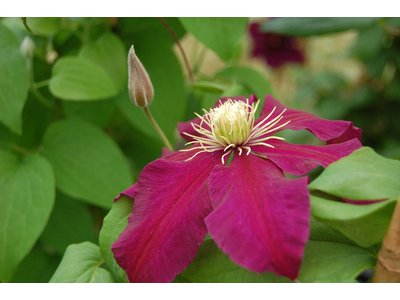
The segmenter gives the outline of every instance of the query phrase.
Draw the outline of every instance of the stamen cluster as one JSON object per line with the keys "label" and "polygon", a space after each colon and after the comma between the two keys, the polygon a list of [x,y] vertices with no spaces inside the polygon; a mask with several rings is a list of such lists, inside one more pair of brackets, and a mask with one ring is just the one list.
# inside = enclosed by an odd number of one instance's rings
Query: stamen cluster
{"label": "stamen cluster", "polygon": [[183,132],[186,135],[191,137],[195,140],[186,144],[196,146],[180,151],[198,151],[189,160],[193,159],[198,154],[204,152],[211,152],[223,150],[225,153],[222,157],[222,162],[224,165],[224,159],[236,148],[239,152],[240,156],[245,149],[249,156],[252,146],[261,145],[274,148],[274,146],[264,142],[270,139],[284,140],[284,138],[273,136],[268,136],[268,134],[288,124],[290,121],[280,125],[276,126],[282,118],[282,116],[286,109],[281,112],[278,116],[267,122],[275,110],[275,106],[271,113],[255,126],[255,116],[260,100],[250,106],[248,98],[246,102],[229,99],[223,103],[220,100],[220,106],[209,110],[204,110],[205,114],[201,116],[195,113],[201,120],[200,124],[191,123],[194,130],[200,134],[200,137]]}

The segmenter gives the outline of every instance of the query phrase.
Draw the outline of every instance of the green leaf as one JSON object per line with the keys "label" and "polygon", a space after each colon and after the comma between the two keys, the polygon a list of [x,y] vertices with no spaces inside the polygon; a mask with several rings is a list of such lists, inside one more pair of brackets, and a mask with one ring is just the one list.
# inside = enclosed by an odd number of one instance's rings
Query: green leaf
{"label": "green leaf", "polygon": [[52,71],[52,77],[49,86],[50,91],[54,96],[64,100],[79,101],[83,101],[98,100],[113,97],[119,92],[113,80],[103,68],[92,62],[83,58],[73,57],[62,57],[55,62]]}
{"label": "green leaf", "polygon": [[35,32],[41,35],[50,35],[56,32],[61,26],[61,18],[59,17],[28,17],[27,20],[27,24],[31,30],[32,29]]}
{"label": "green leaf", "polygon": [[240,41],[244,34],[247,26],[247,18],[212,17],[182,17],[180,19],[185,28],[206,46],[212,50],[222,59],[226,61],[232,59],[235,54],[236,50],[239,45]]}
{"label": "green leaf", "polygon": [[124,195],[116,202],[115,202],[112,208],[108,214],[104,219],[103,226],[100,232],[99,241],[100,251],[105,261],[108,265],[113,271],[117,279],[122,282],[127,282],[126,273],[117,263],[115,259],[111,250],[112,245],[123,231],[128,223],[128,218],[132,211],[133,199],[125,195]]}
{"label": "green leaf", "polygon": [[374,200],[381,199],[398,198],[400,194],[400,161],[385,158],[375,153],[374,150],[368,147],[364,147],[355,151],[351,154],[328,166],[320,176],[309,185],[310,190],[319,190],[337,196],[357,200]]}
{"label": "green leaf", "polygon": [[314,217],[337,229],[361,246],[368,247],[376,243],[381,242],[388,228],[394,208],[396,204],[396,199],[388,200],[383,202],[366,205],[357,205],[333,201],[320,198],[315,196],[311,196],[311,212]]}
{"label": "green leaf", "polygon": [[203,282],[201,283],[209,282],[230,283],[249,282],[247,283],[256,282],[274,283],[283,282],[292,282],[287,278],[278,276],[271,272],[261,273],[263,274],[254,273],[246,269],[241,267],[230,260],[230,258],[219,249],[213,240],[205,240],[202,244],[197,255],[193,261],[177,278],[175,282]]}
{"label": "green leaf", "polygon": [[382,40],[386,33],[382,26],[378,25],[375,25],[370,27],[360,30],[358,35],[358,39],[352,50],[353,54],[358,58],[364,61],[373,60],[377,56],[383,45]]}
{"label": "green leaf", "polygon": [[19,264],[32,248],[39,237],[47,222],[54,204],[55,190],[55,185],[53,172],[51,167],[47,160],[37,154],[29,156],[20,157],[13,153],[0,150],[0,259],[0,280],[4,282],[8,282]]}
{"label": "green leaf", "polygon": [[96,242],[96,237],[94,233],[93,221],[87,205],[80,201],[70,198],[59,192],[56,194],[56,200],[54,208],[47,225],[41,237],[41,240],[50,245],[60,254],[63,255],[68,245],[87,241]]}
{"label": "green leaf", "polygon": [[104,69],[112,79],[118,89],[121,89],[127,85],[127,76],[128,72],[127,67],[127,52],[123,43],[119,37],[111,32],[107,32],[94,42],[84,45],[80,52],[79,56],[91,61]]}
{"label": "green leaf", "polygon": [[49,247],[41,243],[37,243],[30,253],[24,259],[15,272],[10,282],[15,283],[45,283],[49,282],[49,281],[56,270],[61,260],[61,256],[55,253],[50,251]]}
{"label": "green leaf", "polygon": [[[272,90],[269,82],[264,75],[253,69],[248,67],[238,66],[232,66],[216,73],[220,76],[230,79],[243,86],[252,93],[254,93],[259,100],[260,98],[263,103],[267,94],[271,94]],[[247,97],[250,95],[242,95]]]}
{"label": "green leaf", "polygon": [[382,18],[376,17],[356,17],[352,18],[348,17],[287,17],[283,18],[279,18],[268,22],[262,25],[262,31],[292,36],[308,36],[325,34],[339,32],[351,29],[360,29],[371,25],[378,22]]}
{"label": "green leaf", "polygon": [[321,241],[309,241],[306,246],[305,252],[303,258],[302,267],[298,279],[301,282],[332,282],[336,283],[351,282],[355,282],[355,278],[364,270],[368,268],[374,268],[377,259],[371,253],[364,249],[356,246],[340,243]]}
{"label": "green leaf", "polygon": [[205,80],[197,80],[192,86],[192,87],[200,90],[205,92],[212,93],[221,93],[226,90],[228,86],[222,84],[218,82],[209,81]]}
{"label": "green leaf", "polygon": [[116,108],[115,103],[115,99],[105,99],[107,100],[89,101],[78,101],[80,102],[72,101],[63,101],[62,103],[64,111],[67,117],[77,117],[85,121],[87,121],[99,127],[103,128],[107,126],[114,115]]}
{"label": "green leaf", "polygon": [[84,243],[69,245],[61,262],[49,283],[110,283],[114,282],[110,273],[99,266],[104,262],[100,254],[98,245],[88,242],[82,242]]}
{"label": "green leaf", "polygon": [[105,208],[111,208],[113,200],[120,192],[128,188],[132,183],[132,178],[126,158],[113,140],[98,128],[91,124],[83,121],[70,119],[56,122],[51,125],[46,132],[43,140],[44,154],[49,160],[53,167],[56,178],[56,183],[58,188],[67,195],[74,197]]}
{"label": "green leaf", "polygon": [[310,237],[305,249],[302,265],[298,279],[301,282],[355,282],[355,278],[365,269],[374,267],[376,263],[377,255],[376,249],[370,248],[366,249],[359,246],[336,229],[322,222],[311,216],[310,223]]}
{"label": "green leaf", "polygon": [[0,106],[0,122],[2,122],[13,131],[18,134],[21,134],[22,130],[22,111],[28,95],[28,75],[25,58],[23,56],[20,50],[20,44],[16,36],[8,29],[4,26],[0,24]]}

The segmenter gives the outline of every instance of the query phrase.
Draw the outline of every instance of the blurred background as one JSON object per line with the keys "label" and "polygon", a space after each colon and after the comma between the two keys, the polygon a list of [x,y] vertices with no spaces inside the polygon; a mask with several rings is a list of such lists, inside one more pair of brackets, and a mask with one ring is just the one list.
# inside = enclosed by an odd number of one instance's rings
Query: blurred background
{"label": "blurred background", "polygon": [[[10,184],[0,180],[0,205],[5,208],[0,215],[0,236],[10,240],[0,239],[0,258],[10,263],[0,271],[0,280],[6,282],[48,282],[58,265],[67,246],[84,241],[97,242],[103,219],[111,207],[115,197],[136,181],[141,170],[146,164],[160,157],[163,145],[140,109],[131,103],[127,90],[127,52],[132,45],[149,74],[155,88],[155,98],[149,108],[177,151],[185,146],[176,129],[177,123],[190,120],[203,109],[209,109],[219,97],[255,94],[262,102],[268,92],[285,105],[329,119],[351,121],[363,130],[362,143],[385,157],[400,159],[400,18],[164,18],[168,28],[157,18],[0,18],[0,142],[0,179],[8,178],[8,169],[28,170],[26,182],[14,175],[15,190],[10,188]],[[298,132],[281,131],[289,143],[323,145],[306,130]],[[194,77],[191,82],[182,53],[169,30],[173,31],[180,41]],[[35,181],[44,168],[50,170],[39,183]],[[27,197],[32,200],[21,214]],[[309,176],[316,177],[318,169]]]}

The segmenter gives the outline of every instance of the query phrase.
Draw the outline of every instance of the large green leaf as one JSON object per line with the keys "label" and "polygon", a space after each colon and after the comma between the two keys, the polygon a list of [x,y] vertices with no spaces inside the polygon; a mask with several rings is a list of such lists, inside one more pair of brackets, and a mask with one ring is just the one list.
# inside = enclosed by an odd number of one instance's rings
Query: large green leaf
{"label": "large green leaf", "polygon": [[278,276],[273,273],[268,272],[260,274],[254,273],[246,269],[241,267],[230,260],[229,256],[223,253],[217,246],[214,241],[209,239],[203,242],[199,249],[199,252],[191,264],[176,278],[175,282],[215,282],[226,283],[249,282],[265,282],[269,283],[274,282],[292,282],[287,278]]}
{"label": "large green leaf", "polygon": [[247,22],[247,18],[210,17],[182,17],[180,19],[185,28],[198,39],[198,40],[211,49],[222,59],[226,61],[232,59],[246,30]]}
{"label": "large green leaf", "polygon": [[100,267],[104,261],[101,256],[97,245],[89,242],[82,242],[84,243],[69,245],[61,262],[49,283],[112,283],[113,279],[110,273],[104,269]]}
{"label": "large green leaf", "polygon": [[295,36],[306,36],[326,34],[331,33],[344,31],[350,29],[358,29],[366,27],[378,22],[382,18],[374,17],[323,17],[287,17],[283,18],[279,18],[268,22],[262,25],[262,30],[265,32],[271,32],[284,35]]}
{"label": "large green leaf", "polygon": [[119,92],[113,80],[103,68],[92,62],[84,58],[72,57],[62,57],[55,62],[52,71],[52,77],[50,81],[49,88],[53,95],[64,100],[81,101],[99,100],[115,96]]}
{"label": "large green leaf", "polygon": [[381,242],[388,228],[394,208],[396,204],[396,199],[389,200],[378,203],[366,205],[357,205],[333,201],[320,198],[315,196],[311,196],[311,212],[313,216],[337,229],[343,233],[358,244],[364,247],[368,247],[376,243]]}
{"label": "large green leaf", "polygon": [[64,111],[67,117],[76,117],[94,124],[102,128],[106,127],[109,123],[113,116],[116,110],[115,99],[105,99],[107,100],[91,101],[63,101],[62,103]]}
{"label": "large green leaf", "polygon": [[356,246],[342,243],[322,241],[309,241],[306,246],[301,270],[298,279],[301,282],[332,282],[336,283],[347,282],[355,282],[355,278],[365,269],[374,267],[376,263],[376,258],[368,250]]}
{"label": "large green leaf", "polygon": [[122,282],[127,282],[126,273],[117,263],[115,259],[111,250],[112,245],[126,227],[128,223],[128,218],[132,211],[133,199],[127,196],[123,195],[117,202],[115,202],[112,208],[108,214],[104,219],[103,226],[100,232],[99,241],[100,251],[105,261],[108,265],[113,271],[117,279]]}
{"label": "large green leaf", "polygon": [[96,242],[96,236],[94,230],[93,221],[88,208],[87,204],[69,197],[59,192],[57,194],[54,208],[47,225],[41,237],[41,240],[53,247],[59,254],[63,255],[65,250],[70,244],[83,242],[86,241]]}
{"label": "large green leaf", "polygon": [[[187,103],[186,99],[184,81],[180,64],[171,48],[171,38],[169,33],[156,18],[137,18],[136,27],[132,29],[125,43],[134,44],[136,54],[148,72],[154,88],[155,94],[153,102],[149,106],[151,112],[171,143],[174,139],[174,132],[176,129],[177,122],[181,121],[184,115]],[[134,127],[143,133],[159,140],[159,138],[154,129],[144,115],[143,110],[137,107],[130,101],[127,89],[118,96],[117,103],[121,112]],[[153,28],[158,28],[156,37],[153,34]]]}
{"label": "large green leaf", "polygon": [[355,278],[365,269],[374,267],[376,262],[378,250],[375,248],[362,248],[338,230],[322,222],[311,216],[310,221],[310,237],[305,249],[302,265],[298,279],[301,282],[355,282]]}
{"label": "large green leaf", "polygon": [[104,69],[113,80],[116,86],[121,89],[127,85],[127,52],[123,43],[119,37],[111,32],[107,32],[94,42],[84,45],[79,56],[91,61]]}
{"label": "large green leaf", "polygon": [[35,32],[41,35],[49,35],[55,33],[61,26],[61,18],[59,17],[28,17],[27,20],[27,24],[31,30],[32,29]]}
{"label": "large green leaf", "polygon": [[92,124],[78,120],[71,119],[57,122],[52,124],[46,132],[43,140],[44,154],[49,160],[53,167],[56,178],[57,187],[63,192],[68,195],[105,208],[111,208],[114,199],[119,193],[129,187],[132,183],[132,177],[125,157],[119,148],[112,139]]}
{"label": "large green leaf", "polygon": [[337,196],[357,200],[371,200],[393,198],[398,198],[400,194],[400,161],[385,158],[377,154],[370,147],[365,147],[355,151],[351,154],[328,166],[320,176],[309,185],[310,190],[319,190]]}
{"label": "large green leaf", "polygon": [[28,91],[28,75],[25,58],[23,56],[20,50],[20,44],[16,36],[8,29],[4,26],[0,24],[0,106],[0,122],[2,122],[17,134],[21,134],[22,130],[22,113],[23,107],[27,99]]}
{"label": "large green leaf", "polygon": [[0,280],[4,282],[9,281],[13,273],[19,264],[32,248],[39,237],[47,222],[54,204],[55,190],[55,185],[53,172],[51,167],[47,160],[37,154],[29,156],[21,157],[11,152],[7,152],[0,150],[0,257]]}
{"label": "large green leaf", "polygon": [[[271,94],[272,92],[270,84],[266,77],[254,69],[248,67],[240,66],[232,66],[216,73],[220,76],[231,79],[241,85],[242,85],[252,93],[254,93],[258,99],[261,99],[261,101],[264,101],[267,94]],[[242,95],[247,97],[250,95]]]}

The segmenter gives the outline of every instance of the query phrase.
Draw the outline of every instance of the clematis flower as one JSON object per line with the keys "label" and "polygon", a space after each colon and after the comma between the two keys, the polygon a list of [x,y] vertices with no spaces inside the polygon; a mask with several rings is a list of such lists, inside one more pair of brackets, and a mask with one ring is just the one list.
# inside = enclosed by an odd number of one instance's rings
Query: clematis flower
{"label": "clematis flower", "polygon": [[249,31],[253,41],[252,55],[255,57],[259,57],[265,60],[268,65],[273,68],[278,68],[287,63],[304,63],[305,59],[304,50],[300,42],[300,40],[294,37],[283,36],[278,34],[261,32],[260,27],[261,25],[257,23],[252,23],[249,27]]}
{"label": "clematis flower", "polygon": [[[179,130],[192,146],[175,153],[164,149],[163,157],[148,164],[142,171],[136,184],[122,194],[134,198],[133,210],[126,228],[113,245],[112,250],[117,262],[127,273],[130,282],[170,282],[190,264],[208,232],[220,248],[236,263],[254,272],[271,271],[294,280],[298,275],[306,242],[309,234],[310,205],[307,176],[294,179],[286,178],[283,171],[295,175],[304,175],[319,165],[324,167],[361,147],[359,138],[361,131],[350,122],[325,120],[308,113],[286,107],[268,94],[259,118],[254,118],[260,102],[252,94],[248,99],[237,97],[220,99],[213,108],[189,122],[177,124]],[[293,145],[272,134],[284,129],[308,130],[321,140],[333,142],[337,138],[341,143],[322,146]],[[233,159],[227,164],[228,157],[233,153]]]}

